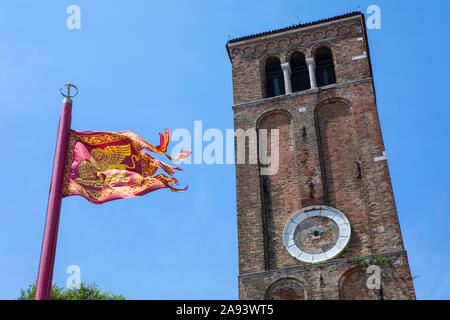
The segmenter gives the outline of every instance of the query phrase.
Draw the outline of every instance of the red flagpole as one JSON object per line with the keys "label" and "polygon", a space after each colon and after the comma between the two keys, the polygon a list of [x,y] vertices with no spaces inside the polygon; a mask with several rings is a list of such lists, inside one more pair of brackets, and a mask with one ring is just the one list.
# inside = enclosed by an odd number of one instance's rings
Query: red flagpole
{"label": "red flagpole", "polygon": [[70,132],[72,104],[70,93],[70,86],[75,87],[69,83],[68,85],[68,94],[63,101],[58,131],[57,141],[50,189],[48,203],[44,234],[36,290],[36,300],[49,300],[51,293],[53,271],[55,258],[57,238],[62,196],[62,190],[63,186],[66,157]]}

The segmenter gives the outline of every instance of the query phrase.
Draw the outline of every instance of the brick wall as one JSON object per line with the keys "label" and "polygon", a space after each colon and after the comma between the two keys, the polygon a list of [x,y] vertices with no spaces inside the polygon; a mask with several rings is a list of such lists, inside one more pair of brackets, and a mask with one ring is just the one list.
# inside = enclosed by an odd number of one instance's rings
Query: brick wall
{"label": "brick wall", "polygon": [[[239,276],[239,299],[257,300],[269,298],[276,299],[302,299],[302,293],[298,286],[304,287],[304,298],[310,300],[336,300],[341,299],[364,300],[404,300],[415,299],[415,295],[406,255],[403,251],[395,254],[385,255],[390,257],[391,262],[378,264],[381,271],[381,278],[380,289],[368,289],[366,284],[372,273],[367,271],[368,266],[359,266],[350,259],[339,259],[332,262],[326,262],[320,265],[309,265],[287,268],[266,272]],[[300,284],[289,290],[289,284],[284,292],[278,290],[278,295],[272,295],[272,289],[281,279],[285,279],[291,282],[295,281]]]}

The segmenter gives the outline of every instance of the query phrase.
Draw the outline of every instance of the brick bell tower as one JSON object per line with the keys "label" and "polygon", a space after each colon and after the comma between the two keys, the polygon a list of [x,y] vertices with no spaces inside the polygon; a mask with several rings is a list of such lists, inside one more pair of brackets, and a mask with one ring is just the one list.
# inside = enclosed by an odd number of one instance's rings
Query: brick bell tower
{"label": "brick bell tower", "polygon": [[[359,11],[337,17],[230,40],[226,46],[232,65],[235,129],[245,133],[244,144],[236,142],[236,180],[239,258],[239,299],[416,299],[406,252],[402,240],[379,121],[364,16]],[[248,161],[256,140],[259,151],[256,162]],[[238,147],[244,145],[246,161],[241,163]],[[270,157],[270,164],[260,160],[262,150]],[[277,161],[275,173],[265,170]],[[267,150],[261,147],[261,140],[267,140]]]}

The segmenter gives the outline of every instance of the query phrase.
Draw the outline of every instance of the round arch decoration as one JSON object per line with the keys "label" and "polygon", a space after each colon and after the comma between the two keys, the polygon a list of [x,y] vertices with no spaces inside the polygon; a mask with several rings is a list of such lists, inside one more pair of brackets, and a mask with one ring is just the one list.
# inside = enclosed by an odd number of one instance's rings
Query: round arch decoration
{"label": "round arch decoration", "polygon": [[266,300],[306,300],[306,291],[304,286],[299,280],[292,278],[284,278],[276,281],[268,286],[266,290],[265,297]]}

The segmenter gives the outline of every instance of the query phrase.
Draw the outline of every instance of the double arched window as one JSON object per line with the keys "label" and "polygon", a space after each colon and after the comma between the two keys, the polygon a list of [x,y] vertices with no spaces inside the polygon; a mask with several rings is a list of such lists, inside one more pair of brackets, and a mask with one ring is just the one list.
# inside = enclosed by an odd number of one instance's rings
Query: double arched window
{"label": "double arched window", "polygon": [[272,58],[267,59],[265,66],[266,80],[266,96],[267,98],[281,95],[285,93],[285,87],[283,73],[279,59],[275,57],[270,57]]}
{"label": "double arched window", "polygon": [[306,90],[311,87],[309,73],[304,54],[299,52],[294,52],[290,59],[291,75],[291,79],[292,91],[294,92]]}
{"label": "double arched window", "polygon": [[315,70],[316,76],[317,86],[320,87],[336,83],[336,79],[335,75],[333,58],[332,53],[330,49],[326,47],[322,47],[316,50],[315,56],[316,72]]}

